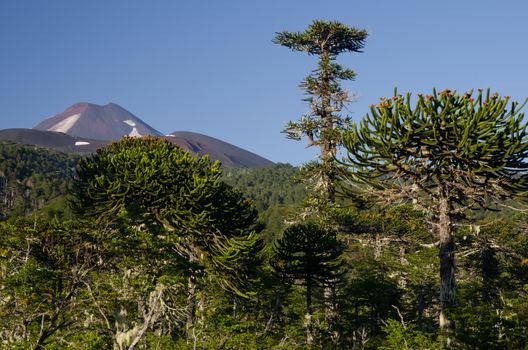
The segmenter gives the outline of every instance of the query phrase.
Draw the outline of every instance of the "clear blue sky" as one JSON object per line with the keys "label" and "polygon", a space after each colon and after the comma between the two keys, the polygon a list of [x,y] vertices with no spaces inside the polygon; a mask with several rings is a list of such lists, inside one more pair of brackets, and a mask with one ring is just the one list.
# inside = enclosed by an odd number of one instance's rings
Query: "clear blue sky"
{"label": "clear blue sky", "polygon": [[363,54],[341,54],[338,62],[355,70],[357,80],[346,84],[346,88],[359,96],[359,100],[349,106],[350,114],[356,121],[368,112],[368,106],[383,96],[390,96],[396,86],[402,92],[429,92],[432,87],[465,90],[472,88],[488,88],[518,100],[528,97],[528,2],[521,0],[447,0],[437,1],[415,0],[344,1],[283,0],[241,1],[125,0],[1,0],[0,5],[0,128],[29,127],[77,102],[85,101],[100,104],[116,102],[163,133],[183,130],[203,133],[221,139],[259,154],[273,161],[297,164],[313,159],[316,150],[306,150],[303,143],[287,140],[280,132],[286,121],[297,118],[307,110],[297,84],[315,65],[315,58],[292,52],[271,42],[275,32],[283,30],[301,31],[314,19],[336,20],[370,31]]}

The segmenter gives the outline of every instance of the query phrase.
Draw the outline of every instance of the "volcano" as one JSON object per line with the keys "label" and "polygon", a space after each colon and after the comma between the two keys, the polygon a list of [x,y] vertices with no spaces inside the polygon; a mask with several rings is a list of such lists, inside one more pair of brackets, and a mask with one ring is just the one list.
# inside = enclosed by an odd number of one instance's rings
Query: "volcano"
{"label": "volcano", "polygon": [[111,142],[118,140],[124,136],[142,137],[147,135],[165,138],[197,156],[208,155],[212,161],[220,161],[223,166],[249,168],[266,166],[275,164],[269,160],[249,151],[213,137],[189,131],[175,131],[168,135],[164,135],[119,105],[111,103],[102,106],[90,103],[83,102],[72,105],[62,112],[44,120],[31,129],[8,129],[0,130],[0,140],[3,140],[49,148],[65,152],[89,154]]}
{"label": "volcano", "polygon": [[49,131],[60,132],[71,136],[94,140],[109,141],[117,140],[126,135],[131,136],[143,136],[147,135],[162,136],[161,133],[148,125],[140,119],[117,104],[111,103],[102,106],[83,102],[74,104],[61,113],[48,118],[36,125],[33,129],[44,131]]}

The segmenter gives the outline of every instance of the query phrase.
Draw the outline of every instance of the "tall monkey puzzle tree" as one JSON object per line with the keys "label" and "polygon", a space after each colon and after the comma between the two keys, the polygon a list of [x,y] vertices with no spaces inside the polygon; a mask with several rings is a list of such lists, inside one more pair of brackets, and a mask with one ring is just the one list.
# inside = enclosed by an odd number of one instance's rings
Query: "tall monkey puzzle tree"
{"label": "tall monkey puzzle tree", "polygon": [[378,106],[371,106],[371,113],[366,115],[360,124],[345,133],[344,143],[347,153],[344,163],[347,169],[343,174],[349,195],[362,197],[386,205],[402,202],[410,202],[428,214],[434,232],[438,238],[440,274],[440,309],[439,324],[446,349],[452,344],[454,325],[448,310],[455,305],[456,296],[454,222],[472,208],[487,208],[507,199],[517,197],[526,198],[528,187],[528,144],[527,125],[523,121],[522,105],[514,102],[508,107],[509,98],[479,91],[475,98],[472,91],[461,95],[447,90],[437,93],[433,90],[433,95],[419,95],[415,106],[411,108],[411,96],[394,95],[392,99],[382,98]]}
{"label": "tall monkey puzzle tree", "polygon": [[349,100],[348,94],[340,85],[341,80],[353,80],[355,76],[354,71],[345,68],[335,62],[338,55],[345,52],[361,52],[367,35],[367,31],[349,27],[336,21],[315,20],[304,32],[291,32],[285,31],[277,33],[273,42],[287,47],[295,51],[299,51],[318,56],[318,67],[302,81],[301,87],[308,96],[305,100],[310,104],[310,111],[297,121],[290,121],[283,130],[289,138],[297,140],[306,137],[309,146],[318,146],[320,150],[319,157],[321,162],[317,166],[310,168],[312,178],[316,178],[316,195],[324,203],[334,203],[335,197],[335,185],[336,175],[334,158],[336,154],[336,149],[341,142],[341,127],[349,121],[338,114]]}
{"label": "tall monkey puzzle tree", "polygon": [[[313,215],[324,224],[333,228],[337,225],[328,214],[332,212],[335,201],[335,192],[337,176],[337,168],[335,160],[337,149],[341,144],[341,138],[343,127],[349,123],[349,119],[339,114],[350,99],[348,93],[341,86],[341,81],[354,79],[356,74],[351,70],[340,65],[335,62],[338,55],[347,52],[361,52],[367,36],[367,31],[354,28],[336,21],[315,20],[305,31],[301,32],[282,31],[277,34],[273,42],[289,48],[294,51],[299,51],[318,56],[317,68],[301,82],[300,86],[307,96],[305,100],[310,104],[310,111],[304,115],[297,121],[290,121],[283,131],[290,138],[296,140],[307,139],[307,147],[319,146],[319,162],[313,162],[305,166],[304,176],[306,182],[314,186],[303,216]],[[339,336],[334,332],[337,315],[335,308],[335,287],[329,287],[325,292],[328,304],[326,311],[327,323],[336,340]]]}

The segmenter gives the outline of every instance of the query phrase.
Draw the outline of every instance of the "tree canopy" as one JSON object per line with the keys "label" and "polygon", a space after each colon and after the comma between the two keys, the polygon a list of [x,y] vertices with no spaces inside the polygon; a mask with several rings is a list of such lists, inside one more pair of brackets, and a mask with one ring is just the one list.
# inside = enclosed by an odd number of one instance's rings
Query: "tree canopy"
{"label": "tree canopy", "polygon": [[210,162],[207,156],[197,158],[166,140],[159,138],[126,138],[102,148],[92,155],[80,161],[73,181],[71,202],[74,212],[86,218],[91,218],[103,224],[144,232],[149,243],[154,241],[159,254],[168,255],[167,264],[178,264],[188,276],[188,332],[192,332],[195,320],[196,296],[199,281],[205,270],[224,288],[240,295],[246,295],[246,287],[251,281],[252,262],[256,263],[259,241],[256,231],[260,229],[257,219],[257,213],[240,192],[221,181],[220,164]]}
{"label": "tree canopy", "polygon": [[404,96],[396,94],[391,98],[382,98],[379,104],[371,107],[371,112],[361,121],[360,125],[348,131],[345,136],[346,158],[345,163],[349,171],[346,176],[352,191],[358,183],[358,188],[363,195],[376,196],[379,202],[413,201],[424,207],[447,196],[452,203],[460,205],[463,210],[478,206],[487,207],[495,200],[502,200],[515,196],[524,196],[528,188],[526,173],[527,167],[528,144],[524,116],[518,103],[513,101],[508,107],[509,98],[479,91],[475,97],[471,91],[460,95],[447,89],[438,94],[434,89],[432,95],[419,95],[415,107],[411,107],[411,94]]}
{"label": "tree canopy", "polygon": [[299,140],[305,137],[308,142],[308,146],[318,146],[320,150],[320,163],[311,164],[306,174],[314,187],[313,202],[328,202],[332,204],[335,199],[335,171],[333,158],[336,154],[336,147],[340,144],[341,128],[348,123],[348,118],[339,115],[345,104],[349,102],[349,95],[341,86],[340,81],[354,79],[355,74],[352,70],[345,68],[334,62],[340,53],[349,52],[361,52],[367,35],[366,31],[350,27],[336,21],[315,20],[304,32],[292,32],[284,31],[277,33],[273,42],[289,48],[295,51],[299,51],[318,56],[318,67],[302,81],[301,86],[307,96],[306,100],[310,106],[310,112],[304,115],[297,121],[288,122],[283,132],[291,139]]}

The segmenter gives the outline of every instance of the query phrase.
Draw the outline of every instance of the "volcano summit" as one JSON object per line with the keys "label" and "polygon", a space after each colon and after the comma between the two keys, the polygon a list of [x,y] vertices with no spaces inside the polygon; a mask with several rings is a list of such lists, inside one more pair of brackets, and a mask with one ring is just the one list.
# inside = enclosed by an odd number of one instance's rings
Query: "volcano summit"
{"label": "volcano summit", "polygon": [[162,134],[148,125],[128,111],[116,104],[110,103],[103,106],[84,102],[72,105],[63,112],[46,119],[34,127],[33,129],[44,131],[52,131],[61,132],[74,137],[79,137],[88,139],[108,141],[117,140],[126,135],[131,136],[143,136],[148,135],[161,136]]}

